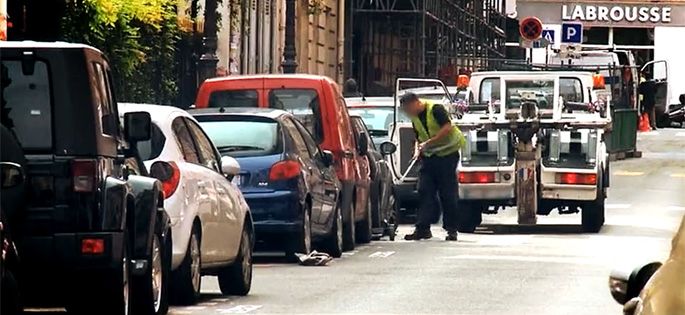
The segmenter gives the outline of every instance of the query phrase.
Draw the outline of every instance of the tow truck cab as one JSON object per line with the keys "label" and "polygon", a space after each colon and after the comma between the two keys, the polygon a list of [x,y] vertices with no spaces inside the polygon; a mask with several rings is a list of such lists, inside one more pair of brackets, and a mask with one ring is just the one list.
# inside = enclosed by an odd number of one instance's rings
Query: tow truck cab
{"label": "tow truck cab", "polygon": [[[502,206],[516,206],[516,144],[516,137],[509,126],[511,111],[517,112],[526,97],[535,99],[537,118],[547,126],[557,123],[566,125],[585,122],[608,121],[607,106],[611,97],[610,92],[604,89],[601,78],[588,72],[566,71],[499,71],[472,73],[469,84],[474,101],[457,121],[467,140],[462,152],[458,170],[460,207],[467,207],[478,215],[474,227],[480,223],[481,212],[495,212]],[[556,207],[562,212],[575,212],[599,200],[603,203],[606,188],[609,184],[608,165],[603,128],[563,128],[557,129],[541,126],[532,141],[539,147],[537,160],[538,206],[537,214],[547,215]],[[488,124],[499,126],[495,128],[474,127]]]}

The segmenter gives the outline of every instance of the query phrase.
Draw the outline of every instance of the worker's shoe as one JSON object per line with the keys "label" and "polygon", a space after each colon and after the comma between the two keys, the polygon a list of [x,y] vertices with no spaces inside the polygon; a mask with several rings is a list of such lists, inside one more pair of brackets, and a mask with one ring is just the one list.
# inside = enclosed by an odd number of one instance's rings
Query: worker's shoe
{"label": "worker's shoe", "polygon": [[447,241],[457,241],[458,239],[458,235],[457,231],[448,231],[447,235],[445,239]]}
{"label": "worker's shoe", "polygon": [[407,240],[415,240],[428,239],[432,238],[432,234],[430,230],[420,230],[416,229],[412,234],[409,234],[405,235],[404,239]]}

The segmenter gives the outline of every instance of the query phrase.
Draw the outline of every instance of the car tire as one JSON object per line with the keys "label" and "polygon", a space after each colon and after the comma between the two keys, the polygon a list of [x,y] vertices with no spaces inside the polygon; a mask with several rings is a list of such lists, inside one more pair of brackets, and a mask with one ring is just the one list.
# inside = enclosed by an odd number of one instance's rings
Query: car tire
{"label": "car tire", "polygon": [[356,198],[353,198],[348,208],[343,210],[348,213],[348,220],[346,221],[344,220],[345,216],[343,216],[343,251],[349,251],[354,250],[356,245],[356,234],[355,227],[356,229],[355,216],[355,210]]}
{"label": "car tire", "polygon": [[125,236],[123,246],[122,261],[121,265],[117,266],[112,274],[105,275],[106,281],[100,282],[94,286],[83,288],[80,294],[75,294],[70,297],[73,299],[67,307],[67,311],[71,314],[84,315],[90,315],[95,313],[103,315],[125,315],[132,314],[131,291],[130,253],[128,247],[128,236]]}
{"label": "car tire", "polygon": [[393,194],[390,197],[389,207],[391,207],[391,212],[389,220],[388,218],[389,227],[386,227],[388,236],[390,241],[394,241],[399,227],[400,221],[400,209],[399,204],[395,198]]}
{"label": "car tire", "polygon": [[133,305],[133,313],[144,315],[162,315],[167,313],[169,305],[168,300],[168,282],[170,270],[170,252],[171,246],[164,242],[161,233],[155,233],[153,240],[148,267],[144,275],[133,277],[132,285],[134,298]]}
{"label": "car tire", "polygon": [[196,223],[192,229],[185,256],[180,266],[172,274],[171,290],[173,303],[180,305],[192,305],[196,304],[200,297],[201,279],[201,237],[199,227]]}
{"label": "car tire", "polygon": [[367,199],[367,203],[365,213],[365,217],[362,221],[358,222],[355,229],[357,234],[356,235],[356,241],[361,244],[365,244],[370,243],[373,236],[373,231],[372,204],[371,195]]}
{"label": "car tire", "polygon": [[251,288],[253,266],[252,257],[252,250],[253,250],[251,234],[246,228],[243,228],[240,244],[238,251],[238,255],[233,263],[219,271],[218,276],[219,287],[223,295],[235,295],[244,296],[248,294]]}
{"label": "car tire", "polygon": [[309,254],[312,250],[312,241],[311,218],[311,206],[306,205],[302,213],[302,221],[298,231],[293,236],[288,242],[287,254],[291,259],[297,260],[295,253]]}
{"label": "car tire", "polygon": [[322,250],[330,255],[335,258],[341,257],[343,252],[343,234],[344,228],[342,214],[340,206],[338,206],[335,211],[331,229],[330,234],[326,238],[323,243]]}
{"label": "car tire", "polygon": [[471,233],[475,232],[476,228],[482,223],[482,212],[481,207],[479,204],[468,202],[461,202],[459,205],[457,227],[458,232],[467,233]]}
{"label": "car tire", "polygon": [[[605,202],[606,196],[602,182],[603,181],[598,181],[598,185],[597,192],[598,190],[597,198],[589,203],[581,209],[581,218],[583,231],[587,233],[598,233],[604,225],[605,219]],[[602,176],[597,176],[597,178],[602,179]]]}

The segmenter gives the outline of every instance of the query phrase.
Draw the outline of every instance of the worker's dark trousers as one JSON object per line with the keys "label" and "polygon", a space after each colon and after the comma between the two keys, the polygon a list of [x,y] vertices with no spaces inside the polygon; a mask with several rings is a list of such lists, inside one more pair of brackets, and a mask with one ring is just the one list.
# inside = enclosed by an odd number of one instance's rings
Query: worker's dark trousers
{"label": "worker's dark trousers", "polygon": [[458,153],[452,155],[441,157],[434,156],[430,157],[423,157],[421,169],[419,173],[419,179],[418,190],[420,201],[418,212],[416,227],[417,230],[425,230],[430,229],[431,223],[435,217],[435,209],[440,206],[436,202],[436,193],[439,197],[443,212],[443,228],[448,231],[457,231],[457,192],[458,184],[456,176],[456,170],[459,159]]}

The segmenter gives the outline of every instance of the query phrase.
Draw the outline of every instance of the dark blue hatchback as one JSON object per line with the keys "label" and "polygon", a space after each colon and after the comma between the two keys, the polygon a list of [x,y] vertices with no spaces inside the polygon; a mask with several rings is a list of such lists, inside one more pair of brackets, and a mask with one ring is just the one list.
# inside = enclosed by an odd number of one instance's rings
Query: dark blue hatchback
{"label": "dark blue hatchback", "polygon": [[214,108],[190,111],[195,117],[221,153],[237,159],[241,167],[241,173],[231,180],[239,186],[251,210],[258,242],[282,247],[289,254],[310,252],[315,242],[322,245],[318,248],[338,257],[342,254],[342,217],[338,205],[339,183],[332,167],[332,154],[319,148],[305,127],[291,114],[282,110],[251,108]]}

